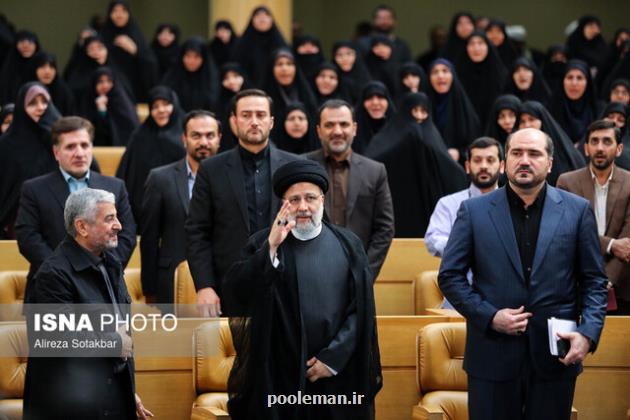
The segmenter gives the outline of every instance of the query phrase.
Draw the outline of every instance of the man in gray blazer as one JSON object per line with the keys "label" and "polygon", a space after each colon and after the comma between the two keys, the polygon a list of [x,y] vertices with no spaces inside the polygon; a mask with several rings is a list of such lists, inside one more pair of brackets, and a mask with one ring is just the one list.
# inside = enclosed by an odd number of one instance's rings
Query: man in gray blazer
{"label": "man in gray blazer", "polygon": [[186,242],[184,224],[188,214],[190,198],[198,169],[202,161],[217,154],[221,139],[221,125],[213,113],[203,110],[194,110],[185,115],[182,138],[187,154],[182,160],[153,169],[150,173],[145,184],[145,191],[142,204],[142,220],[140,249],[142,266],[141,276],[144,295],[149,303],[174,303],[173,277],[177,265],[186,259]]}
{"label": "man in gray blazer", "polygon": [[394,236],[394,216],[392,200],[387,178],[387,173],[384,165],[352,151],[351,145],[356,134],[357,125],[355,121],[352,106],[343,100],[333,99],[325,102],[320,108],[317,129],[322,145],[321,149],[304,155],[310,159],[316,161],[326,168],[330,181],[330,187],[326,194],[325,207],[326,213],[332,223],[348,228],[360,238],[366,251],[375,280],[378,275]]}

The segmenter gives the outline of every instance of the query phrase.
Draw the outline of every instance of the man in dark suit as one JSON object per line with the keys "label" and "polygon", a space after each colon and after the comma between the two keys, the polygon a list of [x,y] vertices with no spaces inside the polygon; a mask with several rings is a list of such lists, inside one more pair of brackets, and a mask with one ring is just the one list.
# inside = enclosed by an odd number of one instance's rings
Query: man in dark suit
{"label": "man in dark suit", "polygon": [[353,152],[351,146],[356,133],[357,124],[354,120],[352,106],[342,100],[334,99],[325,102],[320,109],[317,130],[322,145],[321,149],[304,155],[310,159],[316,161],[326,168],[331,184],[326,194],[325,210],[332,223],[349,229],[361,239],[369,259],[370,267],[376,280],[394,236],[394,218],[393,207],[385,165]]}
{"label": "man in dark suit", "polygon": [[30,263],[25,301],[28,302],[30,281],[43,261],[49,256],[66,235],[64,227],[64,204],[70,193],[87,187],[106,190],[115,194],[118,216],[124,226],[119,235],[119,245],[113,252],[125,267],[136,245],[136,226],[131,211],[125,184],[117,178],[102,175],[91,170],[94,129],[90,122],[80,117],[63,117],[53,124],[51,133],[54,155],[59,164],[59,170],[30,180],[23,184],[15,227],[19,251]]}
{"label": "man in dark suit", "polygon": [[[468,375],[468,403],[470,419],[569,419],[576,380],[587,352],[595,350],[603,327],[606,307],[606,281],[593,212],[586,200],[547,185],[545,179],[552,166],[553,142],[544,132],[529,127],[512,134],[506,143],[506,168],[509,182],[505,187],[462,203],[444,254],[438,279],[440,287],[446,297],[467,320],[467,331],[464,367]],[[562,358],[550,354],[547,321],[550,317],[577,321],[577,331],[558,333],[559,337],[568,341],[568,353]],[[468,283],[466,273],[470,268],[474,274],[473,285]]]}
{"label": "man in dark suit", "polygon": [[249,89],[240,92],[232,98],[230,124],[239,141],[239,146],[203,162],[200,166],[194,187],[185,228],[187,241],[187,258],[197,293],[197,304],[203,315],[218,316],[223,312],[229,315],[229,308],[221,292],[222,279],[229,268],[239,257],[242,249],[250,235],[269,226],[279,206],[278,198],[272,193],[271,177],[277,168],[299,157],[279,150],[269,144],[269,134],[274,122],[272,114],[272,100],[263,90]]}
{"label": "man in dark suit", "polygon": [[174,303],[173,279],[176,266],[186,259],[186,241],[184,225],[189,209],[189,203],[198,168],[202,161],[217,154],[221,139],[221,124],[211,112],[203,110],[194,110],[185,115],[182,138],[186,151],[185,159],[154,169],[150,173],[145,184],[142,207],[143,225],[140,232],[141,236],[140,246],[142,267],[141,274],[143,292],[148,302],[167,303]]}
{"label": "man in dark suit", "polygon": [[614,164],[615,158],[621,155],[623,148],[620,131],[612,121],[600,120],[592,123],[588,129],[587,140],[584,146],[586,155],[591,159],[588,167],[562,174],[557,181],[557,187],[581,196],[589,201],[595,213],[602,254],[606,262],[606,272],[609,282],[609,287],[614,287],[618,308],[616,314],[623,315],[630,314],[630,252],[630,173]]}

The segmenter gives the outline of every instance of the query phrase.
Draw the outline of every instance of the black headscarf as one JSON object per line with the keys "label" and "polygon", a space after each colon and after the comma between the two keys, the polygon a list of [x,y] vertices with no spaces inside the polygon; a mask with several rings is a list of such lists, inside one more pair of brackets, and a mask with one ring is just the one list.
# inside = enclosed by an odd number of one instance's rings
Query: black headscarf
{"label": "black headscarf", "polygon": [[[187,40],[182,44],[178,60],[176,62],[166,74],[161,84],[171,87],[176,93],[181,103],[182,108],[187,112],[196,109],[203,109],[210,110],[214,109],[217,98],[219,82],[218,77],[218,71],[210,54],[205,41],[199,37],[194,37]],[[194,51],[201,55],[203,62],[201,66],[196,72],[192,73],[187,70],[183,63],[183,57],[187,51]]]}
{"label": "black headscarf", "polygon": [[566,64],[566,62],[558,61],[552,61],[552,57],[557,53],[563,53],[566,55],[566,46],[559,44],[552,46],[548,49],[545,61],[542,67],[542,73],[545,80],[553,95],[562,90],[562,85]]}
{"label": "black headscarf", "polygon": [[508,35],[506,31],[506,24],[502,20],[496,19],[491,19],[487,26],[485,30],[486,34],[491,28],[495,27],[501,30],[504,36],[504,42],[498,46],[495,46],[497,52],[503,63],[506,68],[510,68],[515,59],[518,57],[518,53],[516,49]]}
{"label": "black headscarf", "polygon": [[[101,32],[101,34],[108,46],[112,59],[125,75],[131,84],[134,94],[138,101],[145,101],[147,97],[147,92],[157,81],[157,77],[158,67],[156,59],[146,41],[139,26],[132,17],[128,2],[123,0],[115,0],[110,2],[108,9],[106,22]],[[127,23],[124,27],[119,27],[115,25],[110,16],[113,9],[118,5],[122,5],[129,13],[129,19]],[[125,50],[115,45],[115,39],[120,35],[125,35],[132,39],[137,47],[137,51],[135,55],[130,54]]]}
{"label": "black headscarf", "polygon": [[[318,72],[318,68],[325,60],[323,52],[322,53],[321,42],[316,37],[309,35],[303,35],[295,37],[293,44],[293,51],[296,58],[297,65],[299,66],[309,83],[312,83]],[[317,46],[319,50],[316,54],[299,54],[298,49],[300,46],[307,43],[311,43]]]}
{"label": "black headscarf", "polygon": [[567,45],[568,57],[571,59],[577,59],[585,61],[589,67],[601,68],[605,63],[609,53],[608,47],[601,33],[597,35],[591,40],[587,40],[584,34],[584,30],[585,26],[591,23],[595,23],[601,27],[601,21],[596,17],[591,15],[587,15],[579,18],[578,27],[569,36],[567,40]]}
{"label": "black headscarf", "polygon": [[[359,98],[364,85],[371,80],[371,76],[363,59],[361,52],[352,41],[338,41],[333,44],[332,57],[333,61],[338,70],[338,74],[340,75],[340,79],[348,89],[350,93],[352,102],[355,102]],[[335,56],[338,50],[343,47],[347,47],[355,51],[356,58],[353,66],[350,71],[346,72],[341,69],[335,60]]]}
{"label": "black headscarf", "polygon": [[[84,44],[88,37],[97,36],[97,31],[90,27],[87,27],[80,31],[77,37],[76,41],[73,45],[71,50],[70,57],[66,63],[63,73],[63,78],[68,82],[70,78],[70,74],[74,69],[77,65],[78,62],[84,59]],[[91,35],[85,38],[81,38],[84,31],[89,31]]]}
{"label": "black headscarf", "polygon": [[[547,107],[550,103],[551,97],[551,92],[533,60],[527,57],[520,57],[514,61],[507,82],[505,92],[516,96],[522,101],[534,100],[540,102]],[[513,76],[519,67],[523,67],[529,69],[533,74],[533,80],[529,89],[525,91],[520,90],[515,83]]]}
{"label": "black headscarf", "polygon": [[[378,80],[384,83],[390,91],[394,93],[397,91],[398,87],[397,77],[400,64],[395,60],[393,52],[394,46],[392,41],[387,35],[378,34],[371,37],[370,50],[366,57],[366,64],[373,80]],[[391,48],[392,53],[389,59],[385,60],[373,53],[372,48],[379,43],[387,45]]]}
{"label": "black headscarf", "polygon": [[551,172],[547,177],[547,182],[552,185],[555,185],[559,176],[563,173],[584,167],[586,163],[581,153],[574,147],[573,143],[566,133],[542,104],[535,101],[527,101],[522,104],[520,108],[519,119],[521,114],[529,114],[542,122],[541,130],[550,136],[554,144],[554,150],[553,163]]}
{"label": "black headscarf", "polygon": [[415,106],[421,106],[429,111],[430,107],[427,96],[423,93],[408,93],[402,98],[400,112],[388,121],[380,132],[375,135],[365,152],[366,156],[384,163],[387,169],[388,179],[393,201],[396,237],[418,238],[424,236],[430,217],[437,202],[442,196],[464,189],[467,183],[466,176],[462,168],[451,157],[439,139],[430,137],[421,127],[431,123],[430,117],[421,124],[417,123],[410,113]]}
{"label": "black headscarf", "polygon": [[231,34],[229,42],[226,44],[219,38],[215,36],[209,44],[209,49],[212,56],[217,67],[220,67],[224,64],[230,61],[232,56],[233,56],[238,39],[231,23],[226,20],[218,20],[215,25],[215,32],[221,28],[229,30]]}
{"label": "black headscarf", "polygon": [[[286,109],[286,115],[284,119],[278,121],[280,128],[277,135],[273,139],[274,144],[280,149],[296,154],[303,154],[318,149],[320,144],[315,131],[314,126],[313,118],[309,116],[305,106],[301,102],[291,103]],[[308,122],[308,129],[304,136],[300,138],[294,138],[289,135],[285,128],[285,122],[291,112],[296,110],[299,110],[305,114]]]}
{"label": "black headscarf", "polygon": [[[316,100],[309,84],[295,61],[293,53],[287,48],[281,48],[273,53],[269,66],[264,87],[265,92],[272,98],[274,107],[274,119],[277,121],[284,121],[287,114],[287,107],[294,102],[301,102],[307,110],[307,114],[311,117],[315,115],[317,108]],[[282,57],[286,57],[294,63],[296,72],[294,79],[290,86],[281,86],[275,78],[273,70],[276,62]],[[272,133],[272,138],[279,133],[281,127],[275,124]]]}
{"label": "black headscarf", "polygon": [[630,109],[620,102],[611,102],[606,107],[600,116],[600,119],[604,118],[609,114],[613,112],[620,113],[626,117],[626,124],[621,130],[621,142],[624,146],[621,155],[615,159],[615,163],[623,169],[630,170],[630,127],[628,126],[630,123],[630,118],[628,118],[630,114]]}
{"label": "black headscarf", "polygon": [[436,65],[441,64],[446,65],[450,70],[453,76],[453,80],[450,90],[444,94],[438,94],[430,83],[428,95],[431,101],[433,120],[441,134],[447,147],[458,149],[462,158],[469,143],[470,143],[481,134],[481,123],[473,106],[458,78],[453,65],[450,61],[440,58],[431,63],[429,70],[429,75]]}
{"label": "black headscarf", "polygon": [[610,87],[606,92],[606,96],[604,97],[604,101],[608,102],[612,101],[611,100],[612,91],[618,86],[623,86],[630,94],[630,80],[624,78],[620,78],[615,80],[611,83]]}
{"label": "black headscarf", "polygon": [[601,108],[598,103],[594,87],[587,64],[581,60],[570,60],[567,64],[564,75],[566,76],[571,70],[578,70],[585,76],[587,83],[584,94],[577,100],[572,100],[567,97],[564,88],[555,95],[552,99],[551,111],[556,120],[574,143],[579,142],[585,134],[587,129],[591,122],[595,120],[599,114]]}
{"label": "black headscarf", "polygon": [[[27,79],[28,71],[34,56],[41,48],[38,39],[37,35],[33,32],[26,30],[21,30],[16,33],[12,50],[10,51],[2,64],[2,68],[0,72],[0,103],[14,102],[19,88]],[[17,49],[17,44],[23,40],[30,40],[35,43],[36,47],[35,52],[30,58],[24,58]]]}
{"label": "black headscarf", "polygon": [[14,43],[15,29],[12,23],[8,20],[4,14],[0,13],[0,66],[4,61],[4,60],[9,53],[13,47]]}
{"label": "black headscarf", "polygon": [[[132,133],[139,125],[138,119],[135,107],[133,103],[125,91],[119,84],[116,76],[109,67],[100,67],[93,74],[90,92],[83,97],[80,108],[80,112],[83,116],[91,121],[95,128],[94,146],[125,146],[127,145]],[[113,87],[107,94],[108,100],[107,111],[104,115],[98,111],[95,101],[98,96],[96,92],[96,86],[99,79],[102,75],[106,75],[113,81]]]}
{"label": "black headscarf", "polygon": [[220,83],[221,83],[219,99],[217,103],[216,112],[217,117],[221,122],[223,129],[219,153],[223,152],[232,148],[238,144],[238,140],[236,136],[230,128],[229,119],[231,112],[231,100],[236,93],[224,87],[222,82],[228,72],[234,72],[242,76],[244,80],[240,90],[248,89],[250,85],[248,78],[241,65],[235,62],[227,62],[221,67],[220,74]]}
{"label": "black headscarf", "polygon": [[[161,80],[171,66],[176,62],[179,55],[180,31],[179,26],[174,24],[163,23],[158,25],[153,39],[151,44],[151,48],[156,58],[158,66],[158,79]],[[166,29],[173,33],[175,37],[172,43],[166,47],[162,46],[158,40],[158,35]]]}
{"label": "black headscarf", "polygon": [[65,116],[72,115],[75,111],[75,100],[72,92],[60,75],[55,56],[54,55],[43,51],[39,51],[32,57],[28,80],[33,81],[38,81],[36,73],[37,69],[47,64],[50,65],[56,69],[56,75],[52,82],[48,85],[44,85],[50,93],[53,102],[60,113]]}
{"label": "black headscarf", "polygon": [[[333,99],[342,99],[351,103],[352,97],[348,88],[340,76],[338,67],[330,62],[326,61],[317,66],[312,85],[313,92],[316,97],[318,106],[321,106],[326,100]],[[328,95],[323,95],[317,88],[316,80],[320,73],[325,70],[329,70],[334,72],[337,76],[338,84],[335,90]]]}
{"label": "black headscarf", "polygon": [[414,75],[420,77],[420,84],[418,88],[418,92],[428,92],[429,82],[427,75],[423,68],[418,64],[414,62],[408,62],[401,65],[398,72],[397,96],[397,103],[399,103],[406,94],[411,92],[408,87],[404,85],[403,80],[407,75]]}
{"label": "black headscarf", "polygon": [[[15,106],[13,103],[8,103],[3,105],[0,108],[0,125],[2,125],[7,117],[14,114]],[[0,135],[5,134],[2,132],[0,132]],[[10,127],[10,124],[7,130],[7,132]]]}
{"label": "black headscarf", "polygon": [[486,121],[492,105],[494,101],[503,91],[504,84],[507,76],[507,72],[494,46],[488,39],[484,33],[476,31],[466,40],[467,44],[474,38],[481,38],[488,48],[488,53],[484,60],[478,63],[473,62],[466,51],[462,56],[456,65],[461,82],[465,89],[467,94],[473,105],[479,118],[482,122]]}
{"label": "black headscarf", "polygon": [[262,6],[254,9],[250,22],[242,36],[238,41],[235,47],[233,59],[241,64],[251,79],[250,79],[255,87],[262,87],[265,75],[265,69],[269,68],[270,64],[273,60],[272,56],[272,52],[282,47],[287,47],[287,44],[274,22],[270,30],[266,32],[260,32],[255,29],[253,25],[253,17],[260,11],[264,11],[270,15],[272,15],[271,11],[266,7]]}
{"label": "black headscarf", "polygon": [[601,66],[596,77],[596,82],[600,92],[604,93],[604,83],[612,70],[621,59],[622,61],[624,54],[624,46],[625,42],[621,42],[618,46],[617,41],[622,33],[630,35],[630,28],[626,28],[617,29],[608,47],[608,54],[603,66]]}
{"label": "black headscarf", "polygon": [[[506,94],[498,97],[495,101],[490,112],[485,131],[486,135],[495,139],[504,145],[508,135],[512,133],[508,133],[498,125],[498,119],[499,115],[502,110],[508,109],[514,112],[515,116],[518,116],[521,104],[521,100],[517,97],[510,94]],[[512,132],[516,131],[518,128],[518,121],[516,119]]]}
{"label": "black headscarf", "polygon": [[[602,86],[604,92],[610,92],[613,82],[621,78],[626,79],[630,79],[630,40],[626,40],[622,45],[622,48],[626,51],[623,57],[613,68],[608,75]],[[609,100],[606,97],[605,100]]]}
{"label": "black headscarf", "polygon": [[52,171],[58,167],[52,151],[50,132],[53,123],[61,116],[51,101],[42,117],[36,123],[26,112],[25,99],[28,91],[35,86],[45,89],[39,82],[28,82],[19,89],[15,106],[13,122],[7,132],[0,137],[0,236],[8,239],[12,238],[12,226],[15,220],[22,183],[27,180]]}
{"label": "black headscarf", "polygon": [[444,57],[453,62],[457,61],[461,55],[466,53],[466,40],[461,38],[457,35],[456,28],[459,19],[463,16],[468,17],[474,25],[475,20],[472,14],[468,12],[458,12],[453,17],[450,24],[448,38],[445,46],[440,54],[440,57]]}
{"label": "black headscarf", "polygon": [[149,91],[149,108],[159,99],[167,100],[173,107],[173,111],[167,124],[160,128],[150,114],[141,126],[134,131],[121,160],[116,176],[124,180],[129,194],[131,205],[135,220],[141,221],[141,210],[145,182],[151,169],[179,160],[185,156],[185,150],[182,143],[182,123],[184,114],[179,104],[179,100],[173,90],[165,86],[156,86]]}
{"label": "black headscarf", "polygon": [[[384,127],[386,123],[396,112],[394,103],[391,98],[389,91],[385,85],[379,81],[370,81],[364,87],[360,97],[355,107],[357,126],[357,134],[353,142],[353,150],[358,153],[362,153],[366,150],[370,143],[372,138]],[[386,99],[388,103],[387,109],[383,118],[379,120],[372,119],[364,106],[364,102],[375,95]]]}

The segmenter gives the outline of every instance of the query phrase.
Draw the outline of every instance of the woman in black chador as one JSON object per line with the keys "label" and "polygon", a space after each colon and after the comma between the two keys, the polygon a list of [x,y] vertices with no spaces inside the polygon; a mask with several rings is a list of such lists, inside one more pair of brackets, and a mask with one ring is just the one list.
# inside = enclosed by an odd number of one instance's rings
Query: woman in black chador
{"label": "woman in black chador", "polygon": [[165,23],[158,25],[153,40],[151,44],[151,48],[156,58],[158,66],[158,80],[161,80],[168,70],[177,60],[179,56],[180,30],[177,25]]}
{"label": "woman in black chador", "polygon": [[351,96],[349,90],[340,77],[338,69],[333,63],[325,61],[320,64],[316,69],[315,75],[312,84],[314,93],[316,97],[318,106],[320,106],[326,101],[330,99],[341,99],[347,101],[351,101]]}
{"label": "woman in black chador", "polygon": [[370,81],[364,87],[360,97],[355,107],[357,126],[357,134],[353,142],[352,149],[356,152],[362,154],[368,147],[372,139],[384,126],[389,119],[395,115],[396,110],[388,89],[381,81]]}
{"label": "woman in black chador", "polygon": [[303,35],[301,36],[296,36],[293,43],[293,50],[296,61],[302,72],[305,76],[309,83],[312,83],[319,67],[325,60],[321,47],[321,43],[316,37],[309,35]]}
{"label": "woman in black chador", "polygon": [[459,12],[452,17],[447,42],[440,54],[440,57],[446,58],[452,62],[454,62],[458,59],[460,55],[465,54],[466,46],[466,41],[475,29],[474,18],[472,14],[468,12]]}
{"label": "woman in black chador", "polygon": [[171,88],[163,86],[156,86],[149,91],[149,100],[150,114],[141,126],[134,131],[121,160],[116,176],[124,180],[128,191],[131,205],[135,220],[140,224],[142,220],[141,215],[142,201],[145,181],[151,169],[171,163],[184,157],[185,151],[182,142],[182,129],[183,114],[176,95]]}
{"label": "woman in black chador", "polygon": [[112,56],[112,59],[130,82],[136,99],[141,102],[146,101],[148,91],[157,81],[157,62],[138,25],[131,16],[128,3],[122,0],[114,0],[109,5],[106,22],[101,32],[103,38],[107,44]]}
{"label": "woman in black chador", "polygon": [[530,58],[524,57],[520,57],[513,62],[511,74],[508,77],[505,92],[516,96],[522,101],[532,100],[540,102],[549,107],[551,99],[551,92],[535,63]]}
{"label": "woman in black chador", "polygon": [[209,45],[210,52],[212,55],[215,63],[219,68],[224,64],[230,61],[234,53],[238,39],[230,22],[226,20],[218,20],[215,25],[215,35]]}
{"label": "woman in black chador", "polygon": [[586,163],[581,153],[574,147],[573,143],[566,133],[542,104],[535,101],[527,101],[522,104],[520,108],[519,119],[519,129],[526,128],[535,128],[541,130],[550,136],[554,144],[554,150],[553,163],[551,172],[547,177],[547,182],[551,185],[555,185],[559,176],[563,173],[584,167]]}
{"label": "woman in black chador", "polygon": [[348,89],[352,103],[358,100],[364,85],[371,80],[371,76],[360,52],[352,41],[337,41],[333,46],[332,54],[333,62],[337,66],[341,81]]}
{"label": "woman in black chador", "polygon": [[234,51],[233,60],[239,62],[247,73],[254,87],[263,87],[265,75],[265,70],[268,69],[272,60],[272,52],[282,47],[287,47],[287,44],[277,27],[274,21],[270,10],[267,7],[261,6],[254,9],[250,22],[245,31],[237,43]]}
{"label": "woman in black chador", "polygon": [[58,71],[56,57],[52,54],[40,50],[33,58],[31,62],[30,74],[28,79],[32,81],[38,81],[44,85],[50,93],[52,100],[56,107],[63,116],[72,115],[75,110],[75,101],[73,93],[61,76]]}
{"label": "woman in black chador", "polygon": [[0,239],[14,239],[13,226],[17,210],[21,186],[24,181],[55,170],[58,166],[52,151],[50,133],[52,125],[61,116],[52,103],[50,95],[43,85],[37,82],[28,82],[22,86],[18,92],[13,117],[13,121],[7,132],[0,136]]}
{"label": "woman in black chador", "polygon": [[407,62],[401,66],[398,72],[398,83],[396,97],[396,103],[399,104],[403,97],[408,93],[428,92],[429,81],[426,73],[420,65],[414,62]]}
{"label": "woman in black chador", "polygon": [[393,42],[385,35],[380,34],[372,36],[370,50],[366,57],[366,64],[373,80],[378,80],[386,85],[391,94],[395,94],[398,88],[397,81],[399,67],[399,63],[394,59],[393,54],[394,49]]}
{"label": "woman in black chador", "polygon": [[303,154],[320,148],[320,143],[315,132],[314,124],[305,107],[302,103],[298,102],[289,105],[286,110],[286,118],[277,122],[282,126],[273,140],[274,144],[280,149],[296,154]]}
{"label": "woman in black chador", "polygon": [[510,68],[515,59],[518,57],[518,53],[514,45],[511,40],[507,35],[505,22],[498,19],[491,19],[485,30],[485,34],[495,47],[500,58],[506,68]]}
{"label": "woman in black chador", "polygon": [[507,72],[494,46],[489,42],[484,33],[475,31],[468,39],[466,45],[466,51],[455,64],[462,84],[472,103],[481,122],[487,121],[487,117],[494,100],[503,92],[503,88],[507,76]]}
{"label": "woman in black chador", "polygon": [[461,166],[451,158],[436,131],[432,127],[428,97],[423,93],[408,93],[402,99],[398,114],[389,120],[379,133],[375,135],[364,154],[369,157],[385,164],[394,207],[396,237],[423,237],[436,203],[443,196],[466,188],[467,181],[465,173]]}
{"label": "woman in black chador", "polygon": [[521,100],[517,97],[510,94],[506,94],[498,97],[493,105],[486,126],[485,135],[495,139],[504,145],[506,140],[509,135],[518,129],[517,117],[521,106]]}
{"label": "woman in black chador", "polygon": [[80,114],[91,121],[95,129],[94,146],[126,146],[133,131],[138,127],[139,123],[134,104],[119,83],[111,69],[107,67],[101,67],[94,72],[92,82],[92,88],[88,94],[84,96],[81,102]]}
{"label": "woman in black chador", "polygon": [[458,78],[452,63],[445,59],[437,59],[430,65],[429,74],[430,85],[428,96],[431,101],[433,121],[441,134],[448,149],[454,160],[463,162],[465,151],[470,143],[481,134],[481,126],[480,121],[472,104]]}
{"label": "woman in black chador", "polygon": [[19,88],[27,79],[29,67],[34,56],[40,49],[39,41],[36,34],[27,30],[23,30],[16,33],[14,41],[14,48],[11,49],[2,63],[2,67],[0,73],[0,103],[5,103],[14,102]]}
{"label": "woman in black chador", "polygon": [[597,117],[601,111],[602,106],[598,103],[594,87],[587,64],[581,60],[570,60],[567,64],[564,75],[562,89],[557,92],[552,99],[551,112],[556,120],[567,134],[573,143],[578,143],[586,133],[588,127]]}
{"label": "woman in black chador", "polygon": [[594,68],[596,69],[595,73],[604,67],[609,53],[608,45],[601,34],[601,22],[596,16],[587,15],[580,18],[578,22],[578,26],[569,36],[567,40],[567,51],[569,59],[577,59],[582,60],[587,63],[589,69]]}
{"label": "woman in black chador", "polygon": [[181,103],[182,108],[187,112],[196,109],[215,109],[219,85],[218,72],[205,41],[199,37],[194,37],[185,41],[180,48],[179,58],[166,74],[161,83],[173,89],[176,93]]}

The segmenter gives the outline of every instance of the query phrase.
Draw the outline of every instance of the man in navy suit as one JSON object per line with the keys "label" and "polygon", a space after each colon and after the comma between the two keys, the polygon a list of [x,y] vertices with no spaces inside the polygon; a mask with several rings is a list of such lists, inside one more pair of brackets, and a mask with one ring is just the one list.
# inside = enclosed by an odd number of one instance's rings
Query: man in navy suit
{"label": "man in navy suit", "polygon": [[[486,195],[463,202],[446,248],[439,275],[439,284],[445,296],[467,320],[467,334],[464,367],[468,375],[468,402],[470,419],[569,419],[576,379],[586,354],[595,350],[603,325],[607,301],[606,280],[597,233],[596,222],[588,201],[547,185],[545,179],[552,166],[553,142],[544,132],[534,129],[523,129],[513,134],[506,143],[506,170],[509,182],[506,186]],[[577,331],[559,334],[571,344],[564,359],[550,354],[546,319],[551,317],[578,321]],[[473,285],[467,284],[466,273],[471,268],[474,274]]]}

